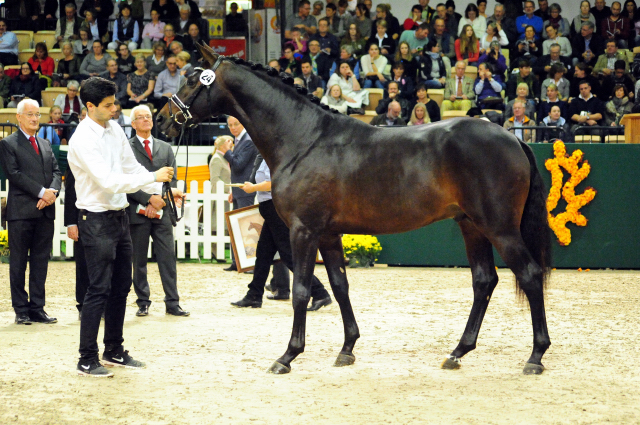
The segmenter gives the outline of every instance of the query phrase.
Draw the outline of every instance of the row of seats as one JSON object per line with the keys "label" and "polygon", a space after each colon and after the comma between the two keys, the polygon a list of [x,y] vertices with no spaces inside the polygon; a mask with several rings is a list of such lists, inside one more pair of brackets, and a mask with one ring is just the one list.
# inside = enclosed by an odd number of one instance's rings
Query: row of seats
{"label": "row of seats", "polygon": [[[23,50],[21,49],[18,55],[20,62],[27,62],[35,53],[35,48],[29,48]],[[48,55],[53,58],[55,62],[65,59],[61,49],[52,49],[48,47]],[[153,49],[137,49],[132,52],[132,54],[134,57],[138,54],[143,54],[145,57],[150,55],[153,53]],[[115,50],[108,50],[104,51],[109,54],[114,59],[118,57]]]}

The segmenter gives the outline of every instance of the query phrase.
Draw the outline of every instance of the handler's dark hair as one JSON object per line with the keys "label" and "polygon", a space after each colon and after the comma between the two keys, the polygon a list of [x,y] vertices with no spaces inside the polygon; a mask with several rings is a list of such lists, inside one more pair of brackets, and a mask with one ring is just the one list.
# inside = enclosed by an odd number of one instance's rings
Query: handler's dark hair
{"label": "handler's dark hair", "polygon": [[115,95],[117,92],[117,87],[116,83],[100,77],[92,77],[82,82],[81,86],[80,95],[81,100],[86,106],[89,102],[96,106],[97,106],[107,97]]}

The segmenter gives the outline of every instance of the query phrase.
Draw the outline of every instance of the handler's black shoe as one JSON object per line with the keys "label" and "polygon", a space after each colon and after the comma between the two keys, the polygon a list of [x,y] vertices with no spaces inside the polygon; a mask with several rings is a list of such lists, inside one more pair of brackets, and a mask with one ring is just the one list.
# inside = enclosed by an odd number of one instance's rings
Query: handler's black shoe
{"label": "handler's black shoe", "polygon": [[262,304],[262,300],[257,300],[251,299],[247,297],[245,297],[237,302],[233,302],[230,304],[236,307],[246,307],[257,308],[261,308]]}
{"label": "handler's black shoe", "polygon": [[31,312],[29,313],[30,321],[33,322],[39,323],[52,324],[57,322],[57,319],[49,316],[44,310],[36,312]]}
{"label": "handler's black shoe", "polygon": [[267,299],[272,300],[289,300],[290,298],[290,293],[280,293],[277,289],[273,294],[267,295]]}
{"label": "handler's black shoe", "polygon": [[229,267],[222,269],[225,271],[237,271],[237,268],[235,264],[231,264]]}
{"label": "handler's black shoe", "polygon": [[15,321],[16,324],[21,325],[31,325],[32,323],[30,319],[28,314],[24,313],[19,313],[21,314],[16,314]]}
{"label": "handler's black shoe", "polygon": [[189,316],[190,312],[185,311],[179,306],[172,306],[174,307],[169,307],[165,310],[167,315],[180,316]]}
{"label": "handler's black shoe", "polygon": [[77,371],[78,375],[84,376],[88,376],[97,378],[112,377],[115,375],[106,369],[97,359],[86,360],[80,359],[77,366]]}
{"label": "handler's black shoe", "polygon": [[147,316],[149,313],[149,306],[145,305],[142,306],[141,305],[136,313],[136,316],[140,317]]}
{"label": "handler's black shoe", "polygon": [[139,361],[132,358],[125,349],[121,345],[119,348],[111,352],[105,351],[102,357],[103,362],[108,366],[117,366],[131,368],[142,368],[146,367],[145,363]]}
{"label": "handler's black shoe", "polygon": [[265,290],[266,290],[273,293],[274,291],[271,285],[272,284],[269,284],[265,285]]}
{"label": "handler's black shoe", "polygon": [[330,296],[326,296],[328,297],[322,299],[316,300],[313,301],[311,306],[307,308],[307,311],[316,311],[325,306],[331,305],[332,301],[332,300]]}

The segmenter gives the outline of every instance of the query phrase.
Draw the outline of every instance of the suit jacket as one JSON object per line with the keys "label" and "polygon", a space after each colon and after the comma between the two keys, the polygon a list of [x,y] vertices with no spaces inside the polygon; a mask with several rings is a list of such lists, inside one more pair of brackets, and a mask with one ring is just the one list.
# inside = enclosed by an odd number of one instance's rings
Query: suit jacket
{"label": "suit jacket", "polygon": [[585,51],[585,43],[584,38],[581,34],[577,34],[573,39],[572,46],[572,57],[578,58],[580,62],[584,62],[591,66],[594,66],[599,56],[603,54],[605,50],[605,45],[604,40],[599,34],[593,33],[589,46],[592,53],[591,60],[587,62],[582,56]]}
{"label": "suit jacket", "polygon": [[22,131],[18,130],[0,141],[0,162],[9,182],[9,190],[7,202],[7,221],[42,218],[55,219],[55,205],[51,205],[40,210],[37,208],[38,196],[42,188],[61,190],[61,174],[55,157],[49,144],[46,140],[36,136],[41,155],[37,155],[31,144]]}
{"label": "suit jacket", "polygon": [[[593,69],[593,74],[596,75],[600,72],[607,67],[608,59],[606,52],[598,57],[596,64]],[[625,63],[625,72],[629,72],[629,64],[627,56],[624,52],[618,51],[615,55],[615,60],[623,60]]]}
{"label": "suit jacket", "polygon": [[[463,79],[463,89],[462,91],[465,96],[475,104],[476,95],[474,89],[474,80],[465,76]],[[448,100],[452,95],[456,95],[456,87],[455,74],[451,78],[446,79],[445,85],[444,100]]]}
{"label": "suit jacket", "polygon": [[[539,76],[539,81],[543,81],[548,77],[547,72],[543,69],[547,66],[550,65],[551,61],[550,55],[543,55],[536,61],[533,67],[533,73]],[[560,60],[564,66],[567,70],[567,72],[565,75],[566,78],[570,78],[573,74],[573,69],[572,62],[570,58],[565,56],[560,56]]]}
{"label": "suit jacket", "polygon": [[[320,52],[316,58],[317,70],[317,74],[324,82],[328,82],[330,75],[330,70],[333,63],[332,58],[328,55],[324,53]],[[311,59],[310,58],[307,54],[307,59]]]}
{"label": "suit jacket", "polygon": [[[236,142],[234,150],[225,152],[224,157],[229,163],[231,171],[231,183],[243,183],[249,181],[256,155],[259,153],[248,133],[246,131],[241,139]],[[237,199],[254,197],[256,193],[247,193],[238,188],[232,188],[233,199]]]}
{"label": "suit jacket", "polygon": [[[386,112],[375,117],[371,120],[370,125],[375,126],[388,126],[387,121]],[[394,120],[393,125],[396,126],[405,126],[406,124],[402,117],[399,117]]]}
{"label": "suit jacket", "polygon": [[[211,186],[211,192],[216,194],[216,188],[218,180],[220,180],[227,184],[231,183],[231,174],[230,167],[227,161],[222,158],[218,153],[213,154],[209,163],[210,180]],[[229,193],[229,187],[224,188],[224,192]]]}
{"label": "suit jacket", "polygon": [[[138,162],[149,171],[155,171],[165,166],[172,166],[174,169],[174,175],[170,185],[175,188],[177,184],[176,169],[176,163],[173,151],[168,143],[153,137],[152,156],[154,161],[151,161],[142,144],[139,140],[137,135],[129,140],[134,154]],[[152,195],[141,190],[127,195],[127,199],[130,205],[127,209],[130,217],[130,224],[138,224],[143,223],[147,220],[152,220],[140,214],[137,214],[135,210],[138,204],[145,206],[148,204],[149,200]],[[167,204],[164,208],[163,218],[169,213]]]}

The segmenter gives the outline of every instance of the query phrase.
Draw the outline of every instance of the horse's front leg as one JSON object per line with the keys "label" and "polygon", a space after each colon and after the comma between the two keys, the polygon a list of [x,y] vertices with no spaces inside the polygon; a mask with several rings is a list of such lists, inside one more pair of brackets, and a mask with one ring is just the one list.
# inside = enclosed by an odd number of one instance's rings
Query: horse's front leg
{"label": "horse's front leg", "polygon": [[353,364],[355,361],[353,350],[355,343],[360,336],[358,328],[350,301],[349,296],[349,288],[344,261],[344,253],[340,235],[323,235],[320,240],[320,250],[328,275],[332,290],[340,308],[343,321],[345,338],[343,347],[336,360],[333,366],[345,366]]}
{"label": "horse's front leg", "polygon": [[298,223],[292,226],[290,233],[294,275],[292,291],[293,298],[294,320],[291,338],[286,353],[274,363],[269,370],[270,373],[281,374],[289,373],[291,369],[290,364],[300,353],[304,352],[307,306],[311,296],[311,285],[318,246],[318,235],[313,234],[304,226]]}

